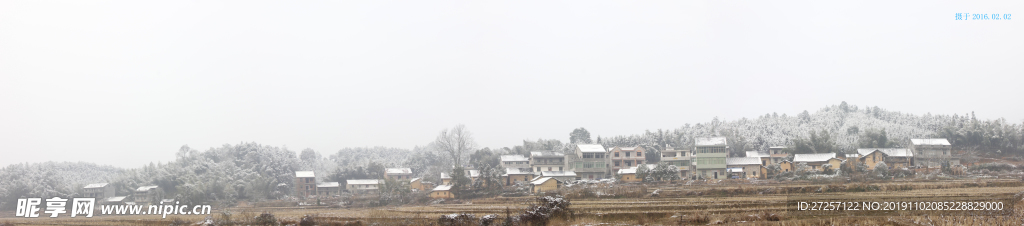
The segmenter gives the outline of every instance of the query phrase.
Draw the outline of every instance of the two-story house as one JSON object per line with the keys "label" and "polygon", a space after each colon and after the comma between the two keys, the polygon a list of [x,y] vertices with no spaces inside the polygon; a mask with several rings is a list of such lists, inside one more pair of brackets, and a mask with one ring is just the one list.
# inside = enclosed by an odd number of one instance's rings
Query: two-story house
{"label": "two-story house", "polygon": [[530,159],[524,156],[520,155],[500,155],[500,166],[504,168],[531,168],[530,163]]}
{"label": "two-story house", "polygon": [[567,170],[566,165],[566,155],[562,153],[551,151],[544,151],[542,152],[531,152],[530,159],[530,168],[532,168],[534,172],[549,171],[560,171]]}
{"label": "two-story house", "polygon": [[83,194],[85,198],[96,198],[96,200],[103,200],[110,197],[114,197],[115,193],[114,186],[107,183],[98,183],[94,184],[90,184],[86,185],[83,189]]}
{"label": "two-story house", "polygon": [[690,174],[692,165],[691,161],[692,157],[691,151],[686,149],[675,149],[669,145],[662,153],[661,161],[678,168],[680,178],[686,178],[690,177]]}
{"label": "two-story house", "polygon": [[958,157],[953,154],[951,144],[946,138],[937,138],[935,139],[911,139],[911,150],[914,156],[914,166],[920,166],[930,168],[940,168],[943,162],[947,162],[951,165],[959,165],[960,161]]}
{"label": "two-story house", "polygon": [[406,182],[410,181],[412,178],[412,172],[410,168],[386,168],[385,171],[385,175],[386,179],[392,179],[397,181]]}

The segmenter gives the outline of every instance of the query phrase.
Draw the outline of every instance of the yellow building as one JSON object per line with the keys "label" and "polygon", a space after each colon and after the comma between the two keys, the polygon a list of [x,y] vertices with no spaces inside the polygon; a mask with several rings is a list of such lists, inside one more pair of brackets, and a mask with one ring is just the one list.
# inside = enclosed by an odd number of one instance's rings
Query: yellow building
{"label": "yellow building", "polygon": [[913,165],[914,157],[913,153],[910,149],[898,148],[872,148],[868,149],[858,149],[857,152],[861,156],[858,160],[866,164],[869,170],[873,170],[876,165],[880,162],[885,162],[890,169],[895,168],[906,168]]}
{"label": "yellow building", "polygon": [[535,180],[531,182],[532,192],[535,193],[557,190],[559,181],[549,177],[543,177]]}
{"label": "yellow building", "polygon": [[636,176],[636,172],[637,168],[635,167],[631,167],[633,168],[623,169],[619,169],[617,173],[620,177],[619,181],[628,182],[641,182],[643,178],[639,178]]}
{"label": "yellow building", "polygon": [[740,157],[736,158],[726,158],[727,171],[731,174],[735,175],[742,179],[749,178],[760,178],[761,174],[760,169],[763,163],[760,157]]}
{"label": "yellow building", "polygon": [[506,168],[506,174],[502,175],[506,186],[514,185],[519,182],[528,182],[534,179],[534,174],[527,169],[529,168]]}
{"label": "yellow building", "polygon": [[792,162],[783,160],[785,161],[783,161],[779,163],[780,169],[780,173],[790,172],[794,172],[794,165]]}
{"label": "yellow building", "polygon": [[433,189],[429,195],[430,198],[454,198],[454,194],[452,193],[451,192],[451,185],[440,185]]}
{"label": "yellow building", "polygon": [[424,191],[431,190],[432,188],[432,184],[430,183],[423,183],[423,182],[422,178],[413,178],[410,182],[409,186],[411,187],[409,188],[418,191]]}
{"label": "yellow building", "polygon": [[452,177],[445,173],[441,173],[440,177],[442,182],[442,185],[451,185],[451,183]]}

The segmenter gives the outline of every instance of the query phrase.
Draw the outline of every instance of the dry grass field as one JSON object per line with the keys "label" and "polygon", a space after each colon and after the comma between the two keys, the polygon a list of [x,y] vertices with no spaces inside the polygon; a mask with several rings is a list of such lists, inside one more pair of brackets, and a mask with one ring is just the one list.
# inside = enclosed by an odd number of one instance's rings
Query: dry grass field
{"label": "dry grass field", "polygon": [[[963,180],[959,181],[936,181],[829,184],[800,183],[794,184],[768,184],[726,183],[691,185],[680,184],[628,185],[602,185],[564,189],[560,193],[571,200],[570,215],[551,219],[548,225],[696,225],[719,224],[744,225],[1024,225],[1024,213],[1018,193],[1024,192],[1024,184],[1019,180]],[[494,225],[500,225],[507,216],[514,216],[524,212],[534,203],[535,196],[522,197],[450,200],[442,204],[392,206],[372,208],[341,208],[311,207],[215,208],[211,216],[168,216],[165,220],[157,215],[135,216],[99,216],[91,218],[15,218],[13,212],[4,212],[0,219],[0,224],[19,225],[194,225],[208,218],[213,222],[225,225],[257,225],[261,213],[270,213],[280,225],[299,224],[305,221],[317,225],[425,225],[438,224],[438,218],[443,215],[462,213],[472,214],[477,218],[492,214],[497,215]],[[945,201],[990,199],[1007,200],[1006,208],[1016,208],[1009,211],[994,213],[977,212],[959,213],[925,211],[851,212],[830,211],[826,213],[797,211],[789,200],[835,200],[844,198],[848,201],[894,200],[909,201]]]}

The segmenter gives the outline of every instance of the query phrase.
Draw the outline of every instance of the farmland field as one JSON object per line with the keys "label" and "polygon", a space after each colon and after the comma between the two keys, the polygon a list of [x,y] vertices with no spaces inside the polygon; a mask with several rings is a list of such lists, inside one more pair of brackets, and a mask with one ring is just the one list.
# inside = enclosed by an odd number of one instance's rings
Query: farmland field
{"label": "farmland field", "polygon": [[[587,186],[580,185],[560,190],[559,194],[570,199],[570,216],[552,218],[548,225],[702,225],[714,223],[759,225],[1022,225],[1024,212],[1013,204],[1020,203],[1024,185],[1020,180],[993,180],[918,181],[830,184],[802,183],[777,184],[725,183],[692,185],[682,184],[598,184]],[[298,224],[305,215],[318,225],[426,225],[438,223],[438,218],[443,215],[462,213],[472,214],[476,219],[494,213],[498,225],[504,218],[522,213],[535,203],[536,196],[487,198],[467,200],[447,200],[441,203],[367,208],[318,206],[263,208],[247,207],[215,208],[210,216],[211,222],[248,225],[263,212],[270,213],[283,225]],[[927,211],[878,211],[872,212],[844,211],[809,212],[797,210],[792,200],[842,200],[850,201],[896,200],[909,201],[965,201],[994,200],[1003,201],[1009,211],[958,213]],[[15,218],[13,212],[3,212],[0,222],[16,225],[167,225],[177,223],[186,225],[204,221],[208,216],[176,215],[164,219],[157,215],[133,216],[98,216],[91,218],[46,218]]]}

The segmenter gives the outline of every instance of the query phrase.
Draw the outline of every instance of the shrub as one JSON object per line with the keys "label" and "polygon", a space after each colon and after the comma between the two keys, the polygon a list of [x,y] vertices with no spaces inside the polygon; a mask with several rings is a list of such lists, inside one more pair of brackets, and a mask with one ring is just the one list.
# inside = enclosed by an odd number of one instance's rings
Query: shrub
{"label": "shrub", "polygon": [[253,223],[257,225],[278,225],[279,223],[274,215],[268,212],[264,212],[258,216],[255,217]]}
{"label": "shrub", "polygon": [[462,213],[460,214],[454,214],[442,215],[438,220],[438,225],[455,226],[466,226],[475,225],[476,221],[475,215],[466,213]]}
{"label": "shrub", "polygon": [[315,216],[311,215],[304,215],[300,220],[299,225],[302,226],[312,226],[316,225],[315,222]]}

